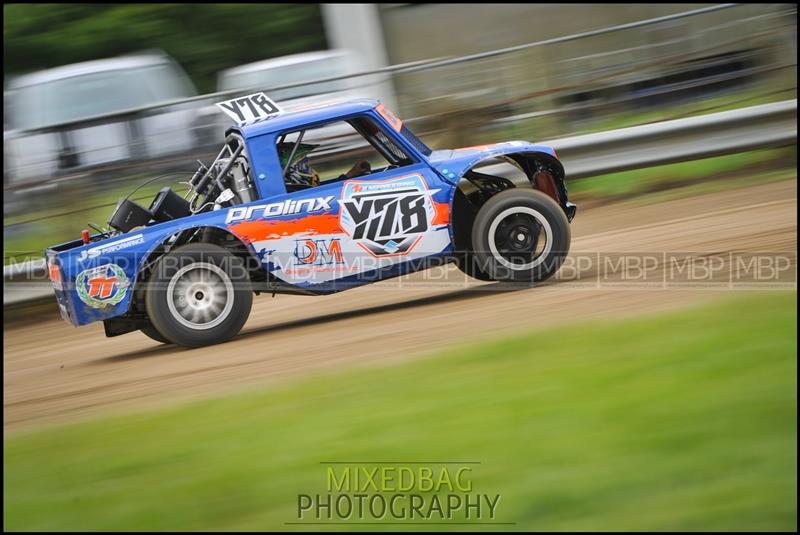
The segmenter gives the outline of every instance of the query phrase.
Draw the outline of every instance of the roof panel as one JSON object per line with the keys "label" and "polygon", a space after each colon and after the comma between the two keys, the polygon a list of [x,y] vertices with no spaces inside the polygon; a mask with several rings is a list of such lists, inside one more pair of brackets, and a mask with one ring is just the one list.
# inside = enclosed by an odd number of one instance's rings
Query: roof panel
{"label": "roof panel", "polygon": [[371,99],[361,99],[363,100],[337,101],[314,105],[313,107],[287,110],[284,114],[253,124],[240,127],[239,129],[246,138],[254,137],[286,129],[299,128],[312,123],[327,121],[350,115],[363,113],[375,108],[379,102]]}

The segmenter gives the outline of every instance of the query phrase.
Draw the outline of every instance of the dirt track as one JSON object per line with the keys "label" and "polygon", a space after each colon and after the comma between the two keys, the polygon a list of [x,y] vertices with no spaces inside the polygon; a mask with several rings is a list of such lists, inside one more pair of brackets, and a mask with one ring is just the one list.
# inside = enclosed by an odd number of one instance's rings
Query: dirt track
{"label": "dirt track", "polygon": [[[451,266],[324,297],[262,296],[256,298],[251,318],[240,336],[224,345],[188,351],[160,345],[138,332],[106,340],[101,323],[76,329],[59,320],[11,327],[4,334],[4,428],[8,430],[74,419],[111,409],[150,405],[280,380],[284,377],[358,362],[371,364],[418,355],[456,342],[466,342],[513,331],[591,317],[600,318],[674,308],[721,297],[726,291],[727,269],[717,273],[721,286],[666,288],[658,282],[670,267],[661,260],[646,277],[623,284],[619,273],[598,285],[599,263],[581,271],[580,280],[556,281],[539,288],[510,291],[467,279]],[[654,258],[667,251],[680,258],[706,253],[722,258],[731,251],[797,251],[797,184],[794,180],[656,204],[626,203],[580,210],[573,226],[572,250],[578,253],[653,253]],[[793,260],[790,281],[795,282],[796,264]]]}

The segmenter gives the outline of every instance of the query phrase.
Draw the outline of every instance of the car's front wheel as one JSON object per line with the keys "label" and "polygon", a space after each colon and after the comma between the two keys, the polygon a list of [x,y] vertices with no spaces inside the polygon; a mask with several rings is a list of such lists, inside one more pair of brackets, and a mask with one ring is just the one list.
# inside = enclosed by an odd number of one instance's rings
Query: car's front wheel
{"label": "car's front wheel", "polygon": [[472,230],[473,255],[480,269],[493,281],[538,282],[546,280],[557,271],[568,253],[571,239],[569,223],[564,212],[552,198],[538,191],[514,188],[497,194],[487,201],[477,213]]}
{"label": "car's front wheel", "polygon": [[148,281],[145,293],[145,307],[153,327],[162,336],[169,341],[183,346],[196,347],[224,342],[237,334],[246,322],[252,306],[252,291],[248,273],[242,260],[223,248],[215,245],[199,243],[185,245],[165,255],[157,263]]}

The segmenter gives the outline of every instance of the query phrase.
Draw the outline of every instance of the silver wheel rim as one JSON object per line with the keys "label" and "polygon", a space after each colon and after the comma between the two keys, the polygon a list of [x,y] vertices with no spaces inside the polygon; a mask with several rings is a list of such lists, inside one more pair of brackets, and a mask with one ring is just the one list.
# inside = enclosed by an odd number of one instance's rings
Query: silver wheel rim
{"label": "silver wheel rim", "polygon": [[[531,269],[539,265],[547,256],[552,248],[553,233],[550,225],[546,218],[537,210],[527,207],[513,207],[505,210],[495,217],[489,229],[488,236],[489,248],[494,258],[502,265],[512,270],[518,271]],[[526,214],[532,216],[541,227],[545,235],[545,244],[541,252],[532,262],[524,263],[514,263],[505,258],[499,251],[496,245],[495,240],[496,232],[499,225],[505,218],[514,214]]]}
{"label": "silver wheel rim", "polygon": [[233,308],[233,285],[227,274],[217,266],[203,262],[196,262],[182,268],[172,276],[167,288],[167,302],[170,313],[181,325],[194,330],[206,330],[217,326],[227,318]]}

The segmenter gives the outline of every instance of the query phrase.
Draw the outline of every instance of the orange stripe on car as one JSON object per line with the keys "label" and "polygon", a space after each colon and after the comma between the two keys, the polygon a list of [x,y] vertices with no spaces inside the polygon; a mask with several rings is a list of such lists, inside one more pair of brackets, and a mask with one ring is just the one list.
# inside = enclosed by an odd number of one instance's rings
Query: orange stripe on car
{"label": "orange stripe on car", "polygon": [[263,220],[247,221],[235,224],[228,227],[234,234],[251,242],[279,238],[292,235],[301,234],[306,235],[343,233],[339,223],[339,214],[323,214],[285,220]]}

